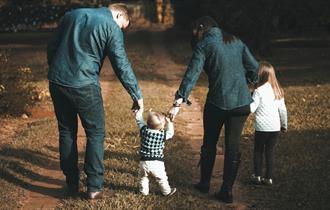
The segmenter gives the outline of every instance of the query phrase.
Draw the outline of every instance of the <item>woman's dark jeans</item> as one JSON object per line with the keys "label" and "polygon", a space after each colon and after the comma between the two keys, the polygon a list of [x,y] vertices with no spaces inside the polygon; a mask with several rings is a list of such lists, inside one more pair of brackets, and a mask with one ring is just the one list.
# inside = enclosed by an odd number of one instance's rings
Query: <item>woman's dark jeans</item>
{"label": "woman's dark jeans", "polygon": [[203,124],[204,122],[204,135],[203,144],[201,148],[201,178],[200,183],[209,184],[213,168],[216,155],[216,147],[219,137],[222,126],[225,125],[225,147],[224,170],[223,179],[225,184],[231,187],[234,183],[238,167],[238,164],[240,156],[239,149],[239,145],[244,124],[250,112],[249,104],[248,105],[230,110],[223,110],[207,102],[204,109]]}
{"label": "woman's dark jeans", "polygon": [[79,88],[73,88],[61,86],[50,82],[49,87],[54,106],[56,117],[58,122],[59,136],[60,165],[63,172],[66,177],[66,181],[69,187],[79,186],[79,174],[78,163],[77,140],[78,116],[81,120],[82,125],[86,133],[87,141],[85,157],[84,170],[87,176],[87,187],[89,191],[99,191],[103,189],[104,175],[104,166],[103,162],[104,152],[104,138],[105,134],[103,101],[100,87],[94,85],[90,85]]}
{"label": "woman's dark jeans", "polygon": [[275,151],[275,147],[279,133],[279,131],[277,132],[267,132],[257,131],[255,132],[254,153],[254,171],[256,176],[261,176],[262,170],[263,154],[265,151],[266,169],[266,174],[265,178],[270,179],[272,178],[273,173],[274,155]]}

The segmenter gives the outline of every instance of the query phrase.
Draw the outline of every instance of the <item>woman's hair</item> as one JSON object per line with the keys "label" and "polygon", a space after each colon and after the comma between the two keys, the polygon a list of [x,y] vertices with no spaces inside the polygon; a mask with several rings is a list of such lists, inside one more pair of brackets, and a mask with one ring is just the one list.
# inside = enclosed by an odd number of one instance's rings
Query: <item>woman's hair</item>
{"label": "woman's hair", "polygon": [[193,22],[191,26],[192,30],[192,35],[191,44],[193,48],[197,43],[199,41],[203,38],[203,35],[209,31],[214,27],[218,27],[218,25],[216,21],[212,18],[209,16],[204,16],[197,19],[197,20]]}
{"label": "woman's hair", "polygon": [[[197,19],[197,20],[192,23],[192,38],[191,45],[194,47],[198,41],[202,39],[204,34],[211,30],[214,27],[219,27],[217,23],[212,17],[208,16],[204,16]],[[238,38],[227,32],[222,30],[222,34],[223,42],[226,44],[230,43]]]}
{"label": "woman's hair", "polygon": [[277,80],[275,73],[274,67],[269,63],[265,61],[260,62],[260,63],[258,75],[259,79],[257,86],[258,88],[267,82],[269,82],[270,83],[274,92],[275,96],[276,99],[280,99],[284,97],[284,93],[283,90]]}
{"label": "woman's hair", "polygon": [[225,31],[222,31],[223,42],[226,44],[228,44],[232,42],[237,39],[237,37]]}
{"label": "woman's hair", "polygon": [[165,116],[162,114],[157,112],[149,111],[147,122],[147,126],[152,129],[162,129],[163,126],[165,122]]}
{"label": "woman's hair", "polygon": [[112,3],[114,4],[110,4],[109,7],[110,9],[114,11],[118,11],[121,12],[126,20],[129,21],[129,11],[127,5],[123,3]]}

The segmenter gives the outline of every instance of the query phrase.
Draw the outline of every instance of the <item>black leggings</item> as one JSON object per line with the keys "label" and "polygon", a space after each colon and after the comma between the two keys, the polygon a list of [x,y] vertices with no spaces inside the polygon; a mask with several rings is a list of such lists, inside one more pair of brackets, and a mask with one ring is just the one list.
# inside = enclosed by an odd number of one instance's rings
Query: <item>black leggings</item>
{"label": "black leggings", "polygon": [[204,135],[203,146],[210,147],[215,149],[217,144],[222,126],[225,125],[225,150],[228,152],[239,152],[239,144],[244,124],[250,112],[249,105],[230,110],[223,110],[211,104],[207,103],[205,106],[204,111],[203,121],[204,127]]}
{"label": "black leggings", "polygon": [[203,121],[204,127],[204,135],[203,144],[201,148],[201,152],[202,156],[201,160],[202,162],[202,169],[201,182],[205,183],[209,182],[212,170],[214,163],[216,152],[216,147],[219,137],[222,126],[225,125],[225,148],[224,169],[224,173],[223,178],[225,182],[230,178],[229,185],[232,185],[235,179],[235,177],[232,171],[233,162],[238,161],[239,157],[239,145],[244,124],[250,112],[249,104],[248,105],[230,110],[223,110],[211,104],[207,103],[205,106],[204,111]]}
{"label": "black leggings", "polygon": [[254,171],[256,176],[261,176],[262,170],[263,154],[265,150],[266,168],[266,177],[264,178],[270,179],[272,178],[273,172],[274,159],[275,147],[279,133],[280,132],[268,132],[256,131],[255,133],[254,154]]}

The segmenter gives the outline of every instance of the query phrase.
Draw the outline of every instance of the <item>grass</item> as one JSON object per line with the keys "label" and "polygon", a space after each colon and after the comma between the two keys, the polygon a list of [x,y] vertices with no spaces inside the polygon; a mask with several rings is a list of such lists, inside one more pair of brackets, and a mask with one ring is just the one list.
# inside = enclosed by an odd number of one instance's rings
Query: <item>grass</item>
{"label": "grass", "polygon": [[[243,155],[238,181],[242,187],[242,193],[248,197],[251,209],[325,209],[329,206],[330,160],[330,130],[329,121],[330,115],[329,102],[330,96],[329,71],[320,67],[313,70],[309,69],[284,71],[279,72],[278,76],[285,89],[285,97],[289,115],[289,132],[281,134],[277,147],[274,187],[255,186],[248,184],[248,178],[252,172],[253,126],[253,115],[248,118],[241,144]],[[139,138],[137,127],[130,112],[131,100],[118,81],[114,80],[110,84],[110,98],[109,103],[105,104],[106,120],[105,157],[105,189],[111,188],[115,190],[115,196],[98,202],[89,202],[83,199],[62,199],[57,209],[228,209],[232,208],[193,191],[191,184],[198,174],[192,172],[192,151],[185,143],[186,133],[176,131],[175,136],[171,141],[167,142],[165,154],[165,162],[170,184],[178,188],[178,192],[173,197],[162,197],[154,179],[151,183],[151,195],[143,196],[138,193],[138,161]],[[58,136],[55,117],[49,117],[36,120],[31,120],[21,126],[11,141],[0,146],[0,184],[2,189],[0,193],[1,209],[16,209],[22,207],[23,202],[26,197],[24,189],[31,189],[30,180],[45,179],[37,171],[57,159],[56,143]],[[157,72],[156,65],[158,61],[153,58],[147,46],[148,40],[136,37],[136,42],[141,41],[144,48],[140,49],[141,45],[133,45],[135,41],[129,40],[130,49],[128,53],[138,76],[145,100],[145,109],[152,108],[158,111],[166,111],[173,100],[173,93],[171,87],[162,77],[153,77]],[[32,70],[37,88],[41,90],[47,89],[45,65],[45,56],[40,50],[36,50],[31,59],[24,57],[19,51],[15,51],[16,59],[26,60],[25,65],[29,66]],[[189,46],[188,42],[179,43],[179,39],[169,45],[168,49],[177,63],[186,63],[188,59]],[[207,88],[206,78],[203,74],[193,93],[202,105],[205,100]],[[81,177],[82,186],[85,181],[85,177],[82,172]],[[40,103],[49,103],[49,97]],[[149,34],[140,31],[142,37]],[[275,62],[283,62],[277,57]],[[0,117],[0,123],[9,121],[4,121]],[[173,35],[168,38],[173,39]]]}
{"label": "grass", "polygon": [[[325,76],[330,74],[325,70],[318,69],[313,71],[313,75],[309,70],[301,71],[293,78],[294,72],[287,73],[282,71],[278,79],[283,82],[286,103],[289,116],[289,127],[288,132],[280,135],[276,150],[274,184],[272,187],[259,186],[253,186],[249,184],[248,179],[252,172],[253,135],[254,131],[253,124],[254,117],[251,115],[246,123],[243,135],[247,137],[242,139],[241,148],[243,155],[239,178],[238,180],[244,188],[245,193],[249,195],[252,208],[261,209],[327,209],[330,204],[329,198],[330,194],[329,190],[330,184],[330,141],[330,123],[329,125],[330,113],[329,105],[330,97],[330,85]],[[193,93],[200,101],[205,101],[207,89],[205,78],[202,77]]]}

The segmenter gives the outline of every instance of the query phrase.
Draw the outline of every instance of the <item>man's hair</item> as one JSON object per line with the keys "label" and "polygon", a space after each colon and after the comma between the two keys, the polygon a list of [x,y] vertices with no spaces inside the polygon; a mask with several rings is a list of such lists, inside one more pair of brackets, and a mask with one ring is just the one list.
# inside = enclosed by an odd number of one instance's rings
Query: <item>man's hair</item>
{"label": "man's hair", "polygon": [[129,10],[126,4],[122,3],[114,3],[109,5],[110,10],[117,11],[121,12],[126,20],[129,21]]}

